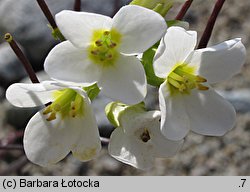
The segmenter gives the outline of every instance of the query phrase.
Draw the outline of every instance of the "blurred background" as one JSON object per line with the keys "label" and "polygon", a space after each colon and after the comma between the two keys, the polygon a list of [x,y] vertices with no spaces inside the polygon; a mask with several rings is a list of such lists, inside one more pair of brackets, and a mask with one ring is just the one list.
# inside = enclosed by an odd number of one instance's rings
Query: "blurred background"
{"label": "blurred background", "polygon": [[[226,40],[241,36],[243,42],[247,49],[247,59],[242,72],[230,80],[222,83],[215,86],[216,90],[235,106],[237,113],[237,123],[234,129],[222,137],[206,137],[191,133],[186,138],[183,148],[175,157],[167,159],[156,159],[154,168],[149,171],[141,171],[127,165],[121,163],[109,156],[106,147],[103,148],[101,153],[98,158],[86,163],[79,162],[70,155],[59,163],[49,168],[42,168],[31,163],[26,158],[22,148],[8,150],[0,149],[0,175],[250,175],[250,53],[249,49],[250,43],[250,0],[244,0],[238,1],[234,0],[226,0],[215,26],[209,45],[214,45]],[[15,147],[22,143],[22,137],[23,131],[30,117],[35,113],[37,109],[22,109],[11,106],[5,98],[5,91],[10,84],[17,82],[28,82],[25,71],[19,61],[3,38],[5,33],[10,32],[14,37],[32,64],[40,80],[48,79],[47,75],[43,71],[43,63],[45,58],[48,53],[58,42],[51,37],[50,30],[47,26],[47,21],[35,0],[0,0],[0,114],[0,145],[4,145],[8,144]],[[190,22],[190,30],[197,30],[200,39],[208,18],[211,13],[216,0],[195,0],[183,20]],[[82,0],[82,11],[88,11],[113,16],[120,7],[129,3],[129,0]],[[113,128],[108,122],[104,114],[104,106],[111,101],[100,94],[93,104],[100,130],[102,136],[109,136]],[[74,0],[46,0],[47,3],[54,16],[58,12],[64,9],[68,9],[72,10],[74,6]],[[157,89],[149,86],[148,94],[146,99],[146,103],[149,109],[158,109],[158,102]],[[167,16],[168,19],[173,19],[181,8],[181,4],[176,4]]]}

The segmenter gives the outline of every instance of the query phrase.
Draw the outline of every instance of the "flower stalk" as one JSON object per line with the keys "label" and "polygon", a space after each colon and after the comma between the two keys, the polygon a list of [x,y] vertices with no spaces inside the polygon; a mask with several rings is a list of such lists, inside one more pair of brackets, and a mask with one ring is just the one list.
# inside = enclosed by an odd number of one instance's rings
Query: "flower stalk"
{"label": "flower stalk", "polygon": [[74,11],[81,11],[81,0],[75,0],[74,7]]}
{"label": "flower stalk", "polygon": [[6,33],[4,39],[5,37],[5,39],[9,44],[12,49],[23,65],[26,71],[29,76],[29,77],[33,84],[34,83],[39,83],[39,81],[32,67],[32,66],[29,61],[19,47],[15,41],[10,33]]}
{"label": "flower stalk", "polygon": [[52,29],[52,35],[53,37],[62,41],[66,40],[65,39],[63,35],[61,34],[60,30],[59,30],[54,18],[45,1],[43,0],[37,0],[37,2],[39,6],[43,12],[48,21],[49,22]]}
{"label": "flower stalk", "polygon": [[187,1],[186,1],[184,5],[182,7],[180,11],[176,17],[175,19],[178,20],[183,20],[184,17],[190,7],[193,2],[193,0],[189,0]]}
{"label": "flower stalk", "polygon": [[215,5],[212,13],[208,21],[205,29],[199,43],[198,48],[198,49],[205,48],[206,48],[209,41],[215,24],[217,17],[219,14],[225,1],[226,0],[217,0],[216,4]]}

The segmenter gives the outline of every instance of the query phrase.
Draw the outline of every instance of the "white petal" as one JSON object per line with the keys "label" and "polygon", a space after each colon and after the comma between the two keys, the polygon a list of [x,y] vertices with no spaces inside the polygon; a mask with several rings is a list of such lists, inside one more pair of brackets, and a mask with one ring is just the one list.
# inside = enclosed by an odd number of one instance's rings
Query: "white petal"
{"label": "white petal", "polygon": [[196,44],[197,38],[197,33],[194,31],[187,31],[184,29],[180,27],[170,27],[165,35],[163,40],[162,40],[160,45],[156,52],[153,65],[155,73],[158,77],[165,78],[167,77],[170,72],[174,70],[174,67],[178,64],[179,64],[183,63],[188,56],[194,49]]}
{"label": "white petal", "polygon": [[74,82],[79,83],[87,83],[91,84],[95,82],[99,79],[101,71],[100,67],[97,65],[92,63],[88,58],[87,53],[85,49],[79,49],[73,46],[69,41],[66,41],[59,44],[52,49],[46,58],[44,67],[46,72],[53,78],[55,79]]}
{"label": "white petal", "polygon": [[[74,157],[82,161],[88,161],[92,159],[97,156],[101,149],[101,143],[97,125],[97,123],[88,99],[85,99],[84,110],[83,115],[84,115],[80,122],[75,126],[71,126],[72,130],[73,131],[74,131],[77,136],[77,139],[76,139],[72,149],[71,148]],[[84,98],[84,93],[82,90],[82,95]]]}
{"label": "white petal", "polygon": [[108,67],[103,67],[103,74],[98,84],[102,89],[103,93],[107,96],[115,100],[123,102],[127,104],[134,104],[138,103],[142,101],[146,95],[147,90],[146,83],[146,78],[143,66],[137,58],[133,56],[126,56],[120,55],[118,60],[114,66]]}
{"label": "white petal", "polygon": [[121,127],[117,127],[112,133],[110,138],[110,142],[108,148],[110,155],[122,162],[130,165],[135,167],[139,169],[145,170],[149,169],[153,166],[154,162],[154,157],[152,156],[152,152],[149,148],[145,147],[144,143],[138,140],[133,137],[126,135]]}
{"label": "white petal", "polygon": [[168,91],[168,86],[165,81],[160,87],[159,92],[159,102],[161,113],[161,130],[164,136],[168,139],[177,141],[183,139],[189,131],[190,130],[190,126],[189,119],[186,112],[184,100],[182,95],[178,94],[171,96],[169,90]]}
{"label": "white petal", "polygon": [[[147,142],[149,142],[152,144],[154,152],[154,156],[156,157],[165,158],[174,156],[181,148],[183,143],[183,140],[177,141],[173,141],[169,140],[162,135],[160,128],[160,123],[159,121],[161,117],[161,113],[158,111],[149,111],[144,115],[151,116],[151,121],[148,122],[148,125],[148,126],[146,126],[149,130],[151,139]],[[149,125],[150,124],[151,122],[151,125]]]}
{"label": "white petal", "polygon": [[92,13],[82,12],[78,12],[66,10],[65,10],[58,13],[55,18],[58,26],[60,30],[65,37],[67,39],[75,45],[75,46],[80,47],[86,47],[91,41],[92,36],[94,30],[103,29],[110,29],[112,23],[112,19],[109,17],[102,15]]}
{"label": "white petal", "polygon": [[56,119],[51,121],[47,121],[45,116],[39,111],[29,122],[25,130],[24,139],[24,146],[25,152],[29,160],[36,164],[43,166],[48,166],[56,163],[61,160],[71,151],[72,151],[74,157],[82,161],[87,161],[93,158],[97,155],[101,148],[101,144],[96,121],[88,99],[85,99],[83,116],[74,118],[67,117],[62,120],[58,114]]}
{"label": "white petal", "polygon": [[215,91],[210,88],[208,91],[198,91],[194,90],[189,97],[185,97],[185,101],[186,109],[190,119],[190,124],[191,130],[195,132],[203,135],[216,136],[221,136],[234,127],[236,119],[235,111],[232,105],[222,97],[215,92]]}
{"label": "white petal", "polygon": [[194,65],[199,66],[199,74],[207,79],[209,83],[214,83],[229,79],[234,75],[240,72],[241,68],[245,61],[246,57],[246,51],[244,46],[242,43],[240,37],[232,40],[227,41],[212,47],[193,51],[195,52],[191,56],[187,61],[190,65]]}
{"label": "white petal", "polygon": [[56,82],[50,81],[43,81],[45,82],[35,84],[31,84],[17,83],[13,84],[7,89],[6,93],[6,97],[9,102],[13,105],[19,107],[31,107],[40,106],[47,103],[52,101],[53,100],[52,95],[55,90],[58,90],[64,88],[59,86],[58,86]]}
{"label": "white petal", "polygon": [[70,131],[73,125],[68,121],[62,121],[58,118],[52,121],[46,121],[45,117],[42,112],[38,112],[32,117],[27,126],[25,130],[24,137],[24,148],[27,158],[34,163],[43,166],[48,166],[56,163],[64,158],[70,151],[70,149],[75,140],[75,136],[78,136]]}
{"label": "white petal", "polygon": [[120,46],[120,52],[127,54],[136,54],[141,53],[145,51],[156,43],[162,37],[165,32],[167,28],[166,23],[163,17],[162,17],[157,13],[151,10],[138,6],[133,5],[129,5],[121,8],[113,18],[113,25],[112,27],[122,34],[122,42]]}

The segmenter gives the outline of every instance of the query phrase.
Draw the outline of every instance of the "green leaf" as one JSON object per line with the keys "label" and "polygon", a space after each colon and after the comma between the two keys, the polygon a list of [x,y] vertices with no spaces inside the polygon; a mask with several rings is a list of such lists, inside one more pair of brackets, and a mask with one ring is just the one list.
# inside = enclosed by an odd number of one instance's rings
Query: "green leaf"
{"label": "green leaf", "polygon": [[98,95],[100,91],[100,90],[97,84],[96,83],[92,85],[87,87],[83,87],[83,90],[86,91],[87,94],[91,101],[93,101]]}
{"label": "green leaf", "polygon": [[144,67],[147,79],[148,84],[152,85],[153,86],[159,87],[164,81],[164,79],[162,78],[157,77],[154,72],[153,65],[153,59],[157,48],[159,43],[158,43],[143,53],[142,61],[141,61]]}

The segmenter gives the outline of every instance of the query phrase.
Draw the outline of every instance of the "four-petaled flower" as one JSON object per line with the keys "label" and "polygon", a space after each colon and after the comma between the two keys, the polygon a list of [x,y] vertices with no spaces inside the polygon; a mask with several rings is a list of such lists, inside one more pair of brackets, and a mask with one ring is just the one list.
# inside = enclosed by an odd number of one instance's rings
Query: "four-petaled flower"
{"label": "four-petaled flower", "polygon": [[46,81],[36,84],[29,84],[17,83],[12,85],[7,89],[6,96],[10,103],[18,107],[26,107],[43,106],[47,103],[46,107],[35,114],[28,123],[24,133],[24,148],[26,155],[30,161],[41,166],[48,166],[56,163],[61,160],[71,151],[74,157],[82,161],[87,161],[92,159],[97,155],[101,148],[101,144],[97,124],[88,98],[83,90],[78,87],[67,87],[53,81]]}
{"label": "four-petaled flower", "polygon": [[179,141],[171,141],[165,138],[162,134],[160,128],[160,117],[161,119],[160,111],[151,111],[139,110],[131,106],[123,111],[118,117],[119,125],[112,133],[110,138],[110,142],[108,147],[110,155],[122,162],[143,170],[149,169],[153,167],[155,158],[164,158],[174,156],[178,152],[182,145],[183,140]]}
{"label": "four-petaled flower", "polygon": [[170,27],[161,42],[155,55],[153,67],[157,76],[165,79],[164,83],[160,86],[159,93],[159,100],[161,112],[161,128],[162,132],[168,139],[177,140],[183,139],[190,129],[195,132],[203,135],[220,136],[224,134],[234,126],[236,116],[235,111],[232,105],[214,91],[209,84],[213,84],[227,79],[239,72],[245,60],[246,52],[244,46],[239,38],[233,39],[212,47],[202,49],[194,50],[196,43],[197,35],[195,31],[188,31],[179,27]]}
{"label": "four-petaled flower", "polygon": [[142,65],[135,55],[143,52],[156,43],[164,34],[167,27],[164,18],[154,11],[135,5],[129,5],[121,8],[113,18],[97,14],[84,12],[62,11],[56,15],[56,21],[62,34],[66,37],[67,41],[61,43],[52,49],[45,61],[45,71],[53,78],[58,80],[76,82],[86,84],[93,84],[95,81],[102,90],[104,94],[116,100],[131,104],[138,103],[143,100],[146,94],[146,79],[144,70]]}

